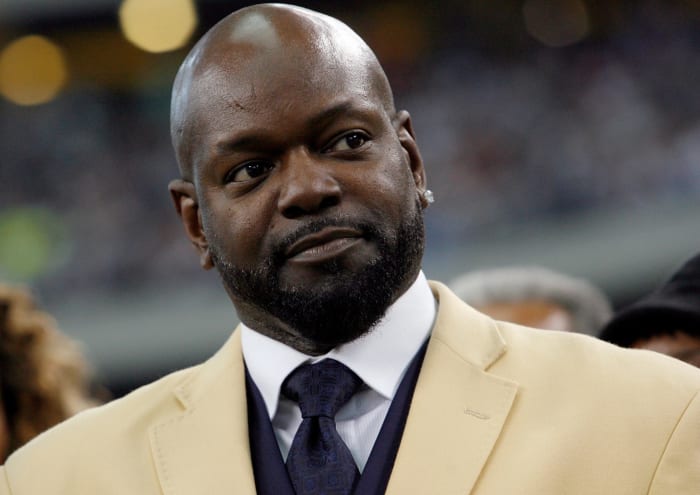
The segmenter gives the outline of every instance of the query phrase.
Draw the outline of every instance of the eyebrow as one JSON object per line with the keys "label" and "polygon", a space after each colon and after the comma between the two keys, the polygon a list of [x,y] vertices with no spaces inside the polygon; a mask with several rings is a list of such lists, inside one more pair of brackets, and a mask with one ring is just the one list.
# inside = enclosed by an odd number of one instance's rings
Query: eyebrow
{"label": "eyebrow", "polygon": [[354,107],[350,102],[342,102],[323,111],[309,119],[307,123],[308,127],[313,128],[319,128],[328,124],[341,115],[345,114],[354,115],[366,113]]}
{"label": "eyebrow", "polygon": [[[310,129],[320,129],[326,126],[340,116],[346,115],[352,117],[367,117],[370,113],[364,108],[355,106],[350,101],[344,101],[324,110],[313,116],[306,121],[305,126]],[[216,144],[216,150],[220,153],[229,153],[242,150],[258,150],[269,145],[269,139],[265,137],[264,132],[253,131],[247,134],[244,133],[231,139],[226,139],[221,141]]]}
{"label": "eyebrow", "polygon": [[226,139],[221,141],[216,144],[216,151],[222,153],[230,153],[239,150],[253,150],[260,149],[268,140],[256,133],[252,133],[247,135],[241,135],[232,139]]}

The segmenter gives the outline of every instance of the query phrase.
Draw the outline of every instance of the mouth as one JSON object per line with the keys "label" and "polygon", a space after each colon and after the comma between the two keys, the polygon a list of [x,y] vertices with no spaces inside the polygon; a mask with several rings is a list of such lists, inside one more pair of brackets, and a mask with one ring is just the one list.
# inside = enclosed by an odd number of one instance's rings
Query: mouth
{"label": "mouth", "polygon": [[319,231],[302,237],[291,245],[287,250],[285,254],[287,259],[300,262],[317,261],[324,261],[333,257],[337,256],[363,240],[362,233],[355,229],[340,227],[326,227]]}

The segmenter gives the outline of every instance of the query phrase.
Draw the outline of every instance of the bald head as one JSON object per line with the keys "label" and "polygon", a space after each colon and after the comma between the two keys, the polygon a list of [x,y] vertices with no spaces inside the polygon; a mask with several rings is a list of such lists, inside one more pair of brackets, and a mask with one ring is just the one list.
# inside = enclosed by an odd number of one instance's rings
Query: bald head
{"label": "bald head", "polygon": [[349,84],[366,92],[366,98],[379,99],[388,113],[395,113],[392,93],[386,77],[373,52],[361,38],[345,24],[336,19],[301,7],[279,4],[259,4],[236,11],[219,22],[203,36],[188,55],[178,71],[173,88],[171,110],[171,135],[182,177],[191,181],[202,133],[217,126],[218,120],[223,112],[264,112],[270,98],[285,99],[290,88],[294,88],[298,96],[312,98],[318,86],[333,84],[342,89]]}

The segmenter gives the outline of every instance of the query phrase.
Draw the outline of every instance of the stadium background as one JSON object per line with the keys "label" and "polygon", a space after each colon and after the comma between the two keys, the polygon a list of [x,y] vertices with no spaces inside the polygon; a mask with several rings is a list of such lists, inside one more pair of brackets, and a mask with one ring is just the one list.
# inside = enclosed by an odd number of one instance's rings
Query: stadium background
{"label": "stadium background", "polygon": [[[427,212],[428,247],[424,268],[429,277],[447,281],[461,272],[486,266],[538,264],[591,279],[621,305],[648,291],[700,247],[700,1],[457,0],[436,2],[298,2],[338,17],[356,29],[374,47],[394,86],[397,104],[411,112],[436,202]],[[65,332],[82,341],[102,380],[118,395],[168,371],[203,360],[223,342],[238,321],[214,273],[202,273],[173,210],[165,184],[177,174],[168,134],[169,91],[176,69],[193,41],[222,16],[247,3],[215,0],[1,0],[0,15],[0,280],[29,285]],[[147,38],[161,28],[163,37]]]}

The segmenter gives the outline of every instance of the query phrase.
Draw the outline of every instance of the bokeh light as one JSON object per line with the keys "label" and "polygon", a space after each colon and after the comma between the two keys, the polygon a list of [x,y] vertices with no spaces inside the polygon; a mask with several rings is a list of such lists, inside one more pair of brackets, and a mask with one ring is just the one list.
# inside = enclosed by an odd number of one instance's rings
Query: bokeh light
{"label": "bokeh light", "polygon": [[61,49],[55,43],[44,37],[36,35],[30,35],[18,39],[7,45],[0,54],[0,93],[9,100],[20,105],[35,105],[48,102],[54,98],[67,82],[68,72],[65,59]]}
{"label": "bokeh light", "polygon": [[563,47],[577,42],[588,36],[590,25],[588,12],[582,0],[527,0],[523,5],[523,15],[527,32],[546,46],[555,47]]}
{"label": "bokeh light", "polygon": [[122,31],[127,39],[135,45],[146,51],[156,53],[171,51],[182,47],[189,39],[193,33],[197,24],[197,15],[193,0],[124,0],[119,10],[119,18]]}
{"label": "bokeh light", "polygon": [[0,275],[4,280],[27,282],[31,281],[45,274],[58,266],[66,260],[68,251],[67,232],[64,223],[61,218],[45,208],[20,208],[10,209],[0,212]]}

